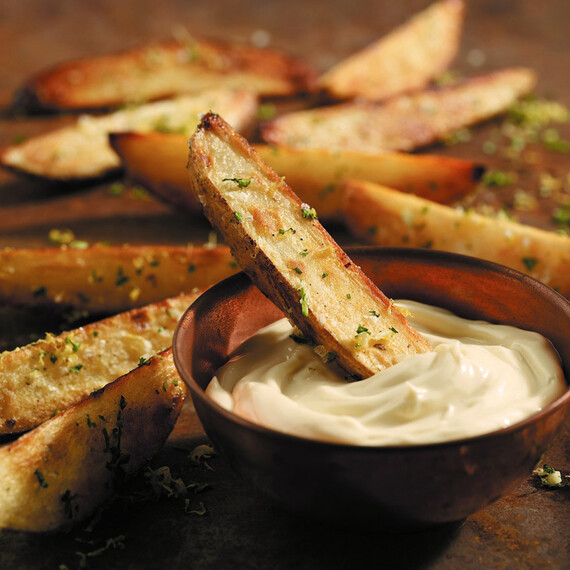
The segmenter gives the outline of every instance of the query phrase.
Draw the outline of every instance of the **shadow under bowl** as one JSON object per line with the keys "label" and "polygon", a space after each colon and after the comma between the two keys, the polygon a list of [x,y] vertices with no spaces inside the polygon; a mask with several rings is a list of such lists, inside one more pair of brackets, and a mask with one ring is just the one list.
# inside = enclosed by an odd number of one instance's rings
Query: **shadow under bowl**
{"label": "shadow under bowl", "polygon": [[[284,434],[254,424],[227,411],[206,396],[205,389],[217,370],[237,347],[259,329],[282,317],[282,313],[241,273],[221,282],[204,293],[188,310],[179,323],[173,342],[174,359],[180,375],[189,387],[197,413],[209,438],[234,469],[275,502],[288,510],[337,525],[372,529],[409,530],[460,520],[496,500],[529,475],[564,420],[570,405],[570,390],[554,402],[527,419],[504,429],[480,436],[449,442],[423,445],[374,447],[327,443]],[[362,247],[347,250],[350,256],[388,297],[413,299],[448,309],[463,317],[511,325],[539,332],[550,339],[560,355],[567,384],[570,377],[570,303],[550,288],[523,274],[505,267],[465,256],[432,251],[394,248]]]}

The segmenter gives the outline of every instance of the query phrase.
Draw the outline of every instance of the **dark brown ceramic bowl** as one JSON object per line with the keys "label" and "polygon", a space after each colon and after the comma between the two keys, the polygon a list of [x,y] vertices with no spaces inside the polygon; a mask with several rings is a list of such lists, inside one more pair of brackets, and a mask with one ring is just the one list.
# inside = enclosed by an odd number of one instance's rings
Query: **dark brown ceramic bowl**
{"label": "dark brown ceramic bowl", "polygon": [[[236,470],[285,508],[337,524],[373,528],[407,529],[460,520],[492,502],[529,475],[564,419],[570,404],[570,391],[537,414],[511,427],[485,435],[446,443],[408,446],[365,447],[326,443],[283,434],[258,426],[227,411],[206,397],[204,390],[217,369],[234,349],[253,333],[282,315],[243,274],[238,274],[216,285],[197,300],[182,318],[174,337],[174,358],[180,374],[190,389],[198,415],[209,437]],[[390,298],[409,298],[445,307],[462,316],[513,325],[537,331],[550,338],[560,354],[568,383],[570,371],[570,303],[548,287],[522,274],[504,267],[463,256],[422,250],[369,248],[349,249],[349,255]]]}

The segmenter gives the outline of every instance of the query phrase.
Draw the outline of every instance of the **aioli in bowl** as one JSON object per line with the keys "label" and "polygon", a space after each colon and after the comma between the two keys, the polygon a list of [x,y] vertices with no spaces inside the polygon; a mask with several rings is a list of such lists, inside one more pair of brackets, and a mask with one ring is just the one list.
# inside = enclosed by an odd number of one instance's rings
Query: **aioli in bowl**
{"label": "aioli in bowl", "polygon": [[[485,434],[521,421],[560,397],[567,388],[556,351],[542,335],[514,327],[464,319],[442,309],[411,301],[401,301],[411,323],[434,347],[433,351],[411,356],[367,379],[349,382],[334,368],[322,361],[312,346],[299,342],[287,320],[283,319],[263,329],[243,344],[232,358],[218,371],[207,389],[207,395],[226,409],[257,424],[286,433],[322,441],[358,445],[411,445],[437,443]],[[366,329],[358,334],[358,342],[375,342]]]}

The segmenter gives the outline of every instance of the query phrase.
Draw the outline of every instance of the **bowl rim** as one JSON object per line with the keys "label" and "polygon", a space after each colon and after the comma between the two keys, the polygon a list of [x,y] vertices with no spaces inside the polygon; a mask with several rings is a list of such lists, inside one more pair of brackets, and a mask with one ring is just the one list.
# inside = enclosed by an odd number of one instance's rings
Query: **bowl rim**
{"label": "bowl rim", "polygon": [[[297,442],[301,445],[321,446],[346,450],[356,450],[360,453],[399,452],[411,452],[461,446],[467,446],[481,442],[508,436],[514,432],[521,431],[558,410],[570,405],[570,370],[563,372],[566,388],[565,392],[555,400],[529,416],[506,427],[473,436],[436,442],[411,444],[363,445],[321,440],[279,431],[253,422],[228,410],[206,395],[206,391],[196,381],[182,355],[189,352],[183,349],[183,341],[188,329],[185,325],[191,319],[195,306],[206,301],[229,283],[236,282],[242,292],[255,286],[244,272],[241,271],[218,282],[201,294],[185,311],[180,318],[173,336],[172,347],[174,363],[183,381],[187,384],[192,396],[224,417],[226,421],[239,424],[243,428],[255,431],[260,435]],[[418,255],[431,257],[446,262],[455,262],[466,263],[509,276],[541,290],[553,298],[564,307],[570,320],[570,301],[545,284],[526,274],[501,264],[462,254],[417,248],[370,246],[344,247],[349,256],[371,256],[379,252],[389,256],[397,253],[398,257],[417,258]]]}

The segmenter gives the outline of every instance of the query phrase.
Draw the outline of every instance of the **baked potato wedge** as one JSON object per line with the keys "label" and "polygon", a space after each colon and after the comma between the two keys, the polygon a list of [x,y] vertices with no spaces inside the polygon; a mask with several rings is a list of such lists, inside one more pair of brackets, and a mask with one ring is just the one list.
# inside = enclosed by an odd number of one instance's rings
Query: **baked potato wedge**
{"label": "baked potato wedge", "polygon": [[529,93],[535,87],[536,77],[532,70],[524,68],[509,68],[468,79],[452,85],[405,96],[396,97],[382,104],[371,102],[352,102],[289,113],[267,122],[261,128],[262,139],[268,144],[293,148],[322,148],[341,151],[352,150],[375,152],[383,150],[394,150],[407,151],[419,148],[444,139],[461,129],[504,112],[519,98]]}
{"label": "baked potato wedge", "polygon": [[44,339],[14,350],[0,353],[0,434],[19,433],[33,428],[134,368],[141,362],[146,363],[148,358],[171,345],[173,333],[180,317],[200,293],[190,293],[116,315],[100,321],[57,335],[48,334]]}
{"label": "baked potato wedge", "polygon": [[9,146],[0,151],[0,165],[16,171],[51,180],[78,181],[106,176],[121,169],[120,159],[109,145],[108,132],[134,131],[139,132],[159,131],[183,133],[189,136],[195,129],[201,114],[212,110],[226,114],[230,123],[240,132],[246,132],[253,125],[258,106],[257,97],[249,91],[232,91],[217,89],[175,99],[128,107],[106,115],[81,115],[74,124],[27,139],[21,143]]}
{"label": "baked potato wedge", "polygon": [[6,249],[0,250],[0,301],[13,304],[70,306],[94,314],[109,314],[141,306],[199,288],[203,289],[238,271],[238,267],[227,247],[177,246],[95,246],[84,248]]}
{"label": "baked potato wedge", "polygon": [[420,12],[388,34],[334,66],[318,79],[317,85],[335,99],[346,99],[361,98],[371,100],[381,100],[405,93],[422,89],[449,66],[458,52],[464,20],[465,6],[463,0],[439,0]]}
{"label": "baked potato wedge", "polygon": [[[326,149],[294,149],[253,145],[259,154],[279,175],[283,176],[301,199],[313,205],[318,212],[321,219],[330,219],[339,215],[341,197],[338,188],[343,181],[352,178],[362,179],[380,183],[399,190],[414,193],[442,203],[450,203],[461,198],[475,187],[484,173],[484,167],[471,161],[440,156],[390,152],[374,153],[355,151],[330,151]],[[129,177],[165,201],[180,206],[193,213],[200,212],[200,206],[187,189],[188,182],[187,163],[187,140],[184,136],[159,133],[138,134],[134,133],[119,133],[111,135],[111,144],[121,158]]]}
{"label": "baked potato wedge", "polygon": [[138,133],[126,132],[109,134],[110,144],[119,157],[125,169],[127,177],[132,181],[143,186],[162,201],[182,208],[189,213],[196,214],[201,213],[201,207],[193,195],[188,192],[188,137],[183,135],[159,133]]}
{"label": "baked potato wedge", "polygon": [[250,45],[206,39],[196,39],[188,35],[184,38],[160,41],[112,54],[106,54],[65,62],[38,73],[27,81],[15,96],[15,105],[31,110],[80,110],[111,107],[128,103],[141,103],[215,88],[246,89],[261,96],[286,96],[309,90],[317,75],[308,64],[283,53],[265,48],[257,48]]}
{"label": "baked potato wedge", "polygon": [[471,211],[442,205],[411,195],[404,194],[382,186],[362,181],[349,181],[342,188],[344,200],[343,205],[344,218],[354,234],[367,243],[385,246],[400,246],[423,247],[469,255],[506,265],[540,280],[570,299],[570,237],[523,224],[507,219],[484,216]]}
{"label": "baked potato wedge", "polygon": [[0,448],[0,527],[31,532],[45,532],[68,528],[87,517],[112,496],[125,477],[135,472],[161,448],[174,426],[182,406],[185,388],[176,371],[169,348],[132,371],[94,393],[11,443]]}
{"label": "baked potato wedge", "polygon": [[404,317],[349,258],[320,224],[315,210],[300,200],[280,177],[264,162],[256,151],[219,116],[207,113],[191,139],[189,157],[190,185],[195,196],[203,204],[205,215],[223,236],[232,249],[238,263],[265,295],[275,303],[307,337],[314,341],[325,359],[334,359],[353,376],[368,376],[410,354],[430,350],[429,344],[407,323]]}
{"label": "baked potato wedge", "polygon": [[336,151],[325,149],[295,149],[274,147],[265,145],[256,145],[256,149],[262,158],[280,175],[285,177],[288,184],[302,200],[311,204],[318,212],[322,219],[340,217],[341,195],[338,190],[342,182],[352,178],[362,179],[383,184],[405,192],[410,192],[443,203],[449,203],[462,197],[473,190],[484,174],[485,168],[471,161],[428,154],[413,154],[398,152],[366,152],[354,150]]}

